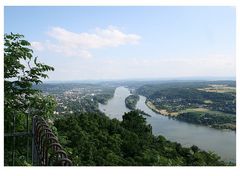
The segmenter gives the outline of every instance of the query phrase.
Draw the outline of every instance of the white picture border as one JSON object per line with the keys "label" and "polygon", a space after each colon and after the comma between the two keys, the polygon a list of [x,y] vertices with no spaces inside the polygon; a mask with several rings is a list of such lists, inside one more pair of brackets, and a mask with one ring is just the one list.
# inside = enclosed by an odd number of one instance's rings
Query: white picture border
{"label": "white picture border", "polygon": [[[73,175],[75,176],[79,175],[84,176],[92,175],[96,176],[100,175],[109,176],[156,176],[160,175],[167,176],[178,176],[182,175],[187,176],[233,176],[240,175],[240,167],[239,163],[240,161],[238,148],[240,147],[238,129],[240,126],[239,118],[240,112],[239,105],[240,97],[239,93],[240,85],[239,79],[240,73],[240,34],[240,9],[239,0],[0,0],[0,18],[1,52],[0,75],[1,79],[0,86],[0,107],[1,112],[0,129],[0,174],[4,176],[42,176],[69,176]],[[236,157],[237,166],[229,167],[4,167],[4,151],[3,116],[4,97],[3,88],[4,90],[3,79],[3,52],[4,18],[4,6],[153,6],[158,6],[232,6],[236,8],[236,59],[236,65],[237,97],[237,144],[237,159]],[[24,20],[23,18],[18,20]]]}

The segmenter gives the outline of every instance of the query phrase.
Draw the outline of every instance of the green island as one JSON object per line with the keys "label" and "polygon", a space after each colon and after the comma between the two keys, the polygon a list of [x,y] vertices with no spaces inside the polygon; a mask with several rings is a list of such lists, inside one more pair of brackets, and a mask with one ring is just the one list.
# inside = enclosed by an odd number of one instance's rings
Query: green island
{"label": "green island", "polygon": [[134,95],[128,95],[130,96],[126,97],[125,102],[126,107],[130,109],[131,110],[132,110],[136,109],[136,105],[139,100],[139,95],[138,95],[132,94]]}
{"label": "green island", "polygon": [[139,113],[143,115],[149,116],[151,116],[142,110],[138,109],[136,109],[136,105],[139,100],[140,96],[139,98],[139,95],[133,94],[134,95],[129,95],[129,96],[125,98],[125,103],[126,107],[130,109],[131,110],[135,110],[139,112]]}
{"label": "green island", "polygon": [[146,105],[155,112],[174,119],[191,123],[204,125],[215,128],[222,129],[227,129],[236,130],[236,83],[233,81],[214,81],[210,82],[188,82],[170,83],[166,83],[150,85],[144,85],[137,89],[137,92],[147,97]]}

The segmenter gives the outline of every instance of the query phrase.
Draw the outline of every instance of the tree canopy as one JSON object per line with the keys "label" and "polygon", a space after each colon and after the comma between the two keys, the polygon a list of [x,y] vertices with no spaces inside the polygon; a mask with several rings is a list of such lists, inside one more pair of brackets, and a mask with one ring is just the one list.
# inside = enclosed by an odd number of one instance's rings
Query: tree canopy
{"label": "tree canopy", "polygon": [[171,142],[167,140],[162,136],[156,136],[152,135],[151,126],[146,123],[146,119],[136,111],[132,111],[123,115],[123,120],[119,121],[116,119],[110,119],[105,115],[98,113],[78,113],[66,115],[65,118],[60,118],[56,120],[54,125],[56,126],[60,140],[63,145],[68,152],[68,154],[72,160],[74,165],[95,166],[111,166],[115,165],[120,166],[196,166],[226,165],[216,154],[200,150],[196,145],[189,148],[182,147],[180,143]]}
{"label": "tree canopy", "polygon": [[[46,72],[55,70],[54,68],[43,63],[39,62],[37,57],[34,57],[30,42],[24,39],[23,35],[10,33],[12,34],[5,34],[4,37],[4,133],[10,133],[27,131],[27,126],[31,121],[28,117],[32,112],[31,116],[35,115],[39,115],[43,117],[50,117],[52,113],[55,106],[55,100],[50,96],[44,96],[40,91],[33,88],[33,84],[34,85],[42,83],[42,79],[49,78]],[[26,144],[23,143],[26,142],[26,139],[17,140],[16,143],[17,145],[11,143],[11,139],[10,141],[9,138],[5,138],[4,150],[5,154],[5,165],[12,165],[13,161],[11,161],[11,153],[13,149],[13,145],[17,146],[15,150],[16,152],[16,165],[22,165],[27,163],[26,159],[25,161]]]}

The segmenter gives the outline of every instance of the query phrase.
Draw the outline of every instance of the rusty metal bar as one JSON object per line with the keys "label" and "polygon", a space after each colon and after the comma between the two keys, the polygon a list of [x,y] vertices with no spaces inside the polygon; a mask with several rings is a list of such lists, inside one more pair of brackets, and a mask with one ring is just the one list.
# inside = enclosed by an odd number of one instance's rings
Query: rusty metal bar
{"label": "rusty metal bar", "polygon": [[[15,163],[15,157],[16,153],[15,148],[16,142],[16,138],[17,137],[13,136],[13,141],[12,148],[13,146],[12,153],[12,164],[14,167]],[[13,133],[14,135],[16,131],[14,130],[16,130],[15,127],[16,120],[16,116],[14,113],[13,118]]]}
{"label": "rusty metal bar", "polygon": [[[70,166],[72,165],[72,161],[68,158],[66,153],[63,149],[63,148],[59,143],[57,137],[55,136],[45,120],[41,118],[37,117],[34,117],[33,122],[33,142],[32,149],[33,153],[32,154],[33,162],[34,165],[47,166]],[[36,155],[37,153],[37,157],[35,157]]]}
{"label": "rusty metal bar", "polygon": [[32,120],[32,163],[33,167],[35,165],[37,165],[37,161],[36,148],[35,143],[34,140],[35,142],[34,135],[35,137],[34,133],[35,129],[35,124],[34,126],[35,122],[35,117],[33,117]]}
{"label": "rusty metal bar", "polygon": [[27,132],[16,132],[14,133],[8,133],[4,134],[4,137],[16,137],[25,136],[29,136],[30,138],[31,134]]}

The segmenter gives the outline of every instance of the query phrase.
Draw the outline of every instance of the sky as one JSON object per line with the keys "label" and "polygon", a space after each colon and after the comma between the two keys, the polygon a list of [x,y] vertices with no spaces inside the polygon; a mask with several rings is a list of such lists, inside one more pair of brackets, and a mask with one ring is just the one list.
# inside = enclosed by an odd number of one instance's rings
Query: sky
{"label": "sky", "polygon": [[49,81],[94,80],[131,79],[152,79],[175,78],[198,77],[235,77],[236,68],[235,59],[236,18],[234,7],[197,7],[165,6],[153,7],[149,6],[141,7],[83,7],[49,7],[45,6],[31,7],[10,6],[5,8],[4,32],[7,33],[13,32],[23,34],[26,40],[30,41],[35,55],[43,62],[54,67],[56,71],[49,73]]}

